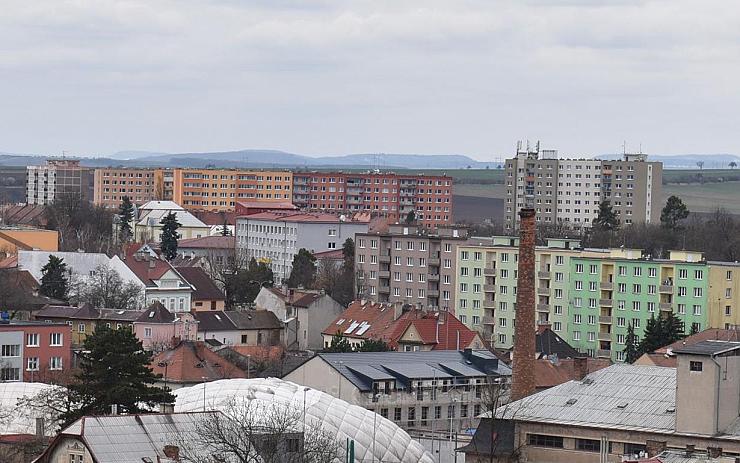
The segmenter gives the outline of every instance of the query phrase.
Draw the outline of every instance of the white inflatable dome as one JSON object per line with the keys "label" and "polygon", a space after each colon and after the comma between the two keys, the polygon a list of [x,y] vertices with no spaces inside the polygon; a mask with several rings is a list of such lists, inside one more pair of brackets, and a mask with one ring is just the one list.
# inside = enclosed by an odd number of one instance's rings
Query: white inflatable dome
{"label": "white inflatable dome", "polygon": [[28,408],[19,406],[18,401],[24,397],[31,398],[37,396],[40,392],[48,391],[56,387],[51,385],[40,383],[14,382],[0,383],[0,435],[17,434],[35,434],[36,430],[35,418],[45,418],[45,432],[49,435],[49,429],[55,423],[49,423],[49,418],[44,416],[43,412]]}
{"label": "white inflatable dome", "polygon": [[[355,458],[359,461],[381,461],[411,463],[433,463],[433,457],[415,440],[393,422],[359,406],[353,405],[318,390],[310,389],[305,392],[306,402],[306,425],[319,424],[330,433],[336,432],[342,446],[347,437],[355,441]],[[204,409],[204,386],[205,388],[205,409],[210,410],[218,410],[228,405],[229,400],[240,399],[263,401],[269,404],[277,402],[282,405],[291,407],[303,413],[304,386],[274,378],[258,379],[226,379],[179,389],[173,392],[176,396],[175,412],[200,411]],[[375,427],[375,460],[372,460],[374,425]]]}

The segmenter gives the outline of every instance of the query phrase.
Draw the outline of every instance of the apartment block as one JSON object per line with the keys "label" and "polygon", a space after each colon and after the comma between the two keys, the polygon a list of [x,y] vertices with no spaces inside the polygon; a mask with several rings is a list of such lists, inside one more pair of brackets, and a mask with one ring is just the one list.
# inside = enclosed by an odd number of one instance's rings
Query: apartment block
{"label": "apartment block", "polygon": [[293,174],[293,201],[298,207],[339,212],[355,212],[364,211],[398,220],[407,217],[410,211],[414,211],[416,219],[424,228],[452,224],[452,178],[448,176],[412,175],[402,175],[391,172],[372,171],[361,173],[323,172],[297,172]]}
{"label": "apartment block", "polygon": [[457,246],[467,240],[467,230],[463,227],[438,227],[434,234],[427,233],[425,228],[414,225],[395,224],[390,226],[387,232],[358,234],[356,239],[355,258],[358,295],[379,302],[387,302],[409,304],[421,309],[442,310],[454,311],[456,252]]}
{"label": "apartment block", "polygon": [[369,217],[360,217],[356,220],[339,215],[323,213],[309,213],[282,211],[273,211],[254,214],[237,218],[236,227],[236,250],[249,258],[254,258],[269,264],[274,273],[275,282],[279,283],[291,276],[293,257],[303,248],[313,252],[341,249],[347,238],[355,239],[356,234],[368,233]]}
{"label": "apartment block", "polygon": [[723,262],[707,261],[709,275],[708,302],[709,326],[713,328],[735,328],[740,326],[740,263],[734,262]]}
{"label": "apartment block", "polygon": [[157,185],[158,171],[154,169],[128,168],[97,168],[94,173],[94,204],[116,209],[122,204],[124,196],[129,198],[135,205],[141,205],[153,200],[159,199],[157,195]]}
{"label": "apartment block", "polygon": [[560,159],[556,150],[540,150],[538,145],[535,149],[523,149],[520,143],[515,157],[506,161],[506,192],[504,212],[504,228],[510,232],[518,229],[518,211],[525,206],[536,209],[538,223],[550,225],[561,224],[577,229],[590,227],[598,215],[600,201],[608,200],[617,215],[619,222],[626,225],[634,223],[649,223],[659,220],[661,206],[659,202],[662,186],[662,162],[647,162],[647,154],[625,154],[622,160]]}
{"label": "apartment block", "polygon": [[92,169],[81,166],[79,160],[65,159],[48,159],[45,164],[38,166],[27,166],[26,187],[26,203],[44,205],[51,204],[57,198],[67,195],[76,195],[87,201],[93,200],[94,192],[94,175]]}
{"label": "apartment block", "polygon": [[3,320],[0,324],[0,341],[2,364],[0,368],[0,382],[19,381],[31,382],[38,381],[45,382],[52,381],[71,368],[71,326],[63,323],[49,323],[30,321]]}
{"label": "apartment block", "polygon": [[172,200],[187,209],[196,210],[226,211],[234,210],[237,201],[264,201],[283,202],[290,201],[292,196],[293,173],[289,171],[270,171],[235,169],[183,169],[172,169]]}

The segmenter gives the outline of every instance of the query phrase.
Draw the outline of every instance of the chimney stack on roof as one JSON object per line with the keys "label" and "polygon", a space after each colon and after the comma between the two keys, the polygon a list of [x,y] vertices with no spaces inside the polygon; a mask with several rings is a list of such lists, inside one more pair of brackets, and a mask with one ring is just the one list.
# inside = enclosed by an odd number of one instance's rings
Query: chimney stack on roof
{"label": "chimney stack on roof", "polygon": [[515,340],[513,354],[512,383],[512,400],[518,400],[534,393],[536,388],[535,373],[535,289],[534,285],[535,277],[535,209],[525,208],[519,211],[520,221],[520,237],[518,263],[518,273],[516,307]]}

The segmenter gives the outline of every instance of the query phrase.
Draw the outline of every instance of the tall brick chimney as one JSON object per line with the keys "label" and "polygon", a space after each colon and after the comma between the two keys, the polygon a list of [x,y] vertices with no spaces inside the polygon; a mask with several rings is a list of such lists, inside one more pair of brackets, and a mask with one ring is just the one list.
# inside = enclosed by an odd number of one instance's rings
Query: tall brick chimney
{"label": "tall brick chimney", "polygon": [[535,209],[525,208],[519,211],[520,221],[520,237],[518,263],[518,273],[515,324],[515,338],[513,356],[512,400],[518,400],[534,393],[536,386],[535,375],[535,274]]}

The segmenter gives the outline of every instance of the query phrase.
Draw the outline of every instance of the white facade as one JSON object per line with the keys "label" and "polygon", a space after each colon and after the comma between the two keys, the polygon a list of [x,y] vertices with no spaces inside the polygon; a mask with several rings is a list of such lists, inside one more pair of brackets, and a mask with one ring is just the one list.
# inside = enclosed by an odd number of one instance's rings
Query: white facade
{"label": "white facade", "polygon": [[134,237],[137,242],[159,241],[161,234],[161,220],[170,213],[174,213],[180,226],[178,230],[181,239],[197,238],[210,236],[212,227],[204,223],[192,214],[176,203],[172,201],[151,201],[138,208],[138,217],[133,228]]}
{"label": "white facade", "polygon": [[238,250],[245,251],[247,257],[268,262],[274,273],[275,284],[279,283],[290,276],[293,258],[301,248],[307,249],[313,253],[342,248],[344,241],[348,238],[354,239],[356,233],[366,233],[368,229],[368,223],[338,221],[329,223],[327,222],[293,221],[288,217],[277,219],[264,219],[245,216],[237,219],[236,234],[236,246]]}
{"label": "white facade", "polygon": [[588,159],[561,159],[558,163],[557,206],[557,220],[573,227],[590,227],[593,220],[598,217],[599,205],[601,198],[601,161]]}

